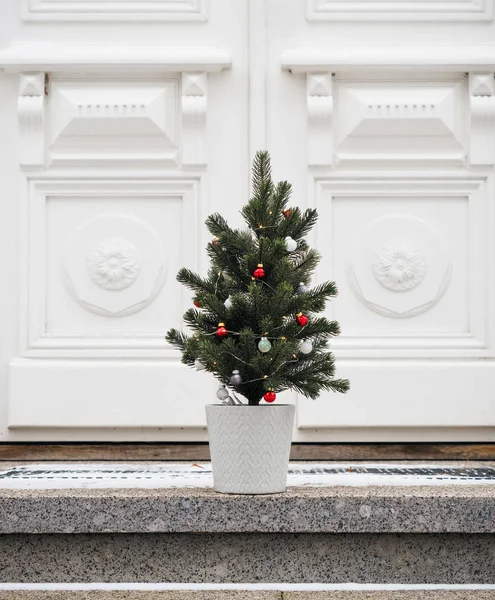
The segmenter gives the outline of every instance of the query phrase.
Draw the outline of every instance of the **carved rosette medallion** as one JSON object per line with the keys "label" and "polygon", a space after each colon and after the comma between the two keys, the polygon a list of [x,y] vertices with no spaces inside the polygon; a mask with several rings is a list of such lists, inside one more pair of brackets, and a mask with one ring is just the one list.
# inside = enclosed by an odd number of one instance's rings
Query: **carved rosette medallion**
{"label": "carved rosette medallion", "polygon": [[414,289],[424,278],[426,271],[426,258],[414,248],[404,245],[398,246],[388,245],[381,248],[373,265],[374,274],[378,281],[387,289],[398,292],[405,292]]}
{"label": "carved rosette medallion", "polygon": [[139,275],[141,267],[137,250],[135,246],[129,241],[119,238],[109,238],[97,244],[94,250],[87,259],[87,267],[92,280],[100,287],[107,290],[122,290],[133,284]]}
{"label": "carved rosette medallion", "polygon": [[156,232],[148,223],[133,215],[118,213],[110,213],[96,216],[84,222],[73,232],[63,252],[63,268],[62,273],[67,289],[76,302],[90,312],[109,317],[122,317],[138,312],[150,304],[158,294],[165,280],[166,270],[164,252],[161,242]]}
{"label": "carved rosette medallion", "polygon": [[347,274],[350,287],[358,299],[372,311],[391,318],[406,318],[416,316],[429,310],[437,304],[448,288],[452,270],[452,256],[445,239],[429,222],[412,215],[397,214],[383,217],[371,221],[355,238],[351,250],[347,267]]}

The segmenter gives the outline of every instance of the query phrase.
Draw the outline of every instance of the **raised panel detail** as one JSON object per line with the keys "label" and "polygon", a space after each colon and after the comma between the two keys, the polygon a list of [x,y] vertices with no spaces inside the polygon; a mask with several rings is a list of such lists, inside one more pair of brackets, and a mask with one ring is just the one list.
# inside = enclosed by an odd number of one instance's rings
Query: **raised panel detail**
{"label": "raised panel detail", "polygon": [[209,373],[195,373],[193,377],[189,368],[176,360],[75,360],[30,358],[13,360],[9,365],[9,387],[8,420],[9,428],[72,428],[66,434],[70,439],[78,429],[127,428],[134,430],[143,428],[168,429],[166,436],[173,435],[170,428],[181,428],[181,434],[172,437],[183,442],[183,428],[206,428],[204,405],[211,402],[217,387],[215,380]]}
{"label": "raised panel detail", "polygon": [[342,335],[331,343],[340,356],[365,357],[494,356],[489,307],[493,296],[492,259],[487,253],[485,245],[493,228],[489,217],[491,210],[485,179],[403,179],[387,173],[378,179],[330,178],[316,182],[316,204],[320,217],[316,230],[315,243],[324,256],[316,280],[336,279],[340,295],[331,303],[329,316],[341,323]]}
{"label": "raised panel detail", "polygon": [[442,81],[379,81],[349,80],[336,80],[337,96],[336,143],[337,161],[346,163],[372,161],[396,162],[425,160],[459,164],[465,161],[465,104],[463,99],[465,79]]}
{"label": "raised panel detail", "polygon": [[352,20],[393,21],[474,21],[491,20],[493,13],[493,0],[354,0],[307,0],[307,18],[311,21],[345,21]]}
{"label": "raised panel detail", "polygon": [[163,339],[168,328],[181,321],[181,316],[191,302],[191,298],[176,281],[174,274],[183,264],[199,271],[199,224],[202,217],[199,207],[199,179],[90,179],[41,179],[30,181],[26,210],[23,262],[26,285],[23,291],[26,313],[22,319],[23,356],[84,356],[88,355],[125,356],[176,356]]}
{"label": "raised panel detail", "polygon": [[107,163],[138,162],[165,164],[176,164],[178,160],[178,80],[148,81],[94,81],[54,80],[50,86],[50,162],[55,165],[69,163],[92,165],[103,161]]}
{"label": "raised panel detail", "polygon": [[[382,440],[384,428],[399,428],[396,440],[423,441],[423,431],[435,427],[446,430],[445,442],[453,438],[453,431],[468,427],[493,427],[495,423],[495,404],[491,393],[495,385],[495,376],[491,361],[461,360],[351,360],[337,360],[339,376],[349,378],[352,383],[349,393],[341,399],[328,392],[314,402],[302,397],[298,398],[297,409],[297,424],[300,429],[330,429],[326,438],[330,442],[334,440],[339,428],[362,428],[370,436],[364,439]],[[349,429],[344,429],[340,438],[347,442],[349,435]],[[361,441],[366,434],[354,432],[356,441]],[[439,437],[438,430],[428,438],[434,442]],[[373,391],[377,391],[377,397],[372,397]]]}
{"label": "raised panel detail", "polygon": [[206,21],[206,0],[22,0],[22,17],[24,21],[112,21],[133,20],[146,21]]}

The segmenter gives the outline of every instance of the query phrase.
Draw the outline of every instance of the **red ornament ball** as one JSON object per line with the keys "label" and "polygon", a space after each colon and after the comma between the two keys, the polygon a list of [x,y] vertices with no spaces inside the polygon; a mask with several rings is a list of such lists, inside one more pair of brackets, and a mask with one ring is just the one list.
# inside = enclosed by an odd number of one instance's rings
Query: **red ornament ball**
{"label": "red ornament ball", "polygon": [[274,402],[276,398],[276,395],[274,391],[270,390],[264,394],[264,400],[269,403]]}
{"label": "red ornament ball", "polygon": [[216,246],[217,245],[219,244],[220,239],[221,238],[218,237],[214,238],[211,242],[211,244]]}
{"label": "red ornament ball", "polygon": [[200,303],[196,298],[193,302],[195,307],[200,308],[201,308],[201,304]]}
{"label": "red ornament ball", "polygon": [[296,315],[296,319],[298,323],[301,327],[305,327],[303,326],[307,325],[308,321],[309,320],[307,316],[301,313],[299,313]]}
{"label": "red ornament ball", "polygon": [[216,331],[216,335],[219,337],[225,337],[228,333],[224,323],[219,323]]}
{"label": "red ornament ball", "polygon": [[287,219],[289,219],[291,217],[291,213],[292,214],[290,209],[286,209],[282,211],[283,216]]}
{"label": "red ornament ball", "polygon": [[263,278],[265,275],[265,271],[263,267],[263,264],[259,263],[253,274],[254,277],[258,279]]}

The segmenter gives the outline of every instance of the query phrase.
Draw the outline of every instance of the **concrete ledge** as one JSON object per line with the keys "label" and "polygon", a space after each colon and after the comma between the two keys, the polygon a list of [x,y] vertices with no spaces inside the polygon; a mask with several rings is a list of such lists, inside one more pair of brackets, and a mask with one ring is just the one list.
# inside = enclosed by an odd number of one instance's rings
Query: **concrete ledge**
{"label": "concrete ledge", "polygon": [[284,592],[281,600],[494,600],[495,596],[495,591],[471,590],[445,591],[425,591],[421,590],[407,591],[346,591],[324,592]]}
{"label": "concrete ledge", "polygon": [[314,583],[337,584],[352,582],[360,584],[495,584],[495,547],[493,534],[337,534],[317,533],[295,534],[288,533],[180,534],[146,533],[124,534],[17,534],[0,536],[0,582],[39,583],[210,583],[214,584],[251,583]]}
{"label": "concrete ledge", "polygon": [[[12,591],[0,592],[0,600],[281,600],[282,593],[274,591],[144,591],[76,591],[72,592],[64,591]],[[485,600],[481,596],[478,600]],[[302,600],[305,596],[298,598]]]}
{"label": "concrete ledge", "polygon": [[422,590],[406,591],[392,591],[385,590],[381,591],[346,591],[324,592],[284,592],[281,600],[495,600],[495,591],[471,590],[445,591],[426,591]]}
{"label": "concrete ledge", "polygon": [[73,591],[31,591],[14,591],[0,592],[0,600],[495,600],[495,590],[469,590],[437,591],[425,590],[393,591],[385,590],[363,591],[290,592],[266,591]]}
{"label": "concrete ledge", "polygon": [[317,533],[488,533],[495,532],[495,485],[448,485],[431,487],[364,487],[290,488],[283,494],[260,496],[220,495],[209,489],[128,489],[0,490],[0,533],[213,533],[260,532]]}

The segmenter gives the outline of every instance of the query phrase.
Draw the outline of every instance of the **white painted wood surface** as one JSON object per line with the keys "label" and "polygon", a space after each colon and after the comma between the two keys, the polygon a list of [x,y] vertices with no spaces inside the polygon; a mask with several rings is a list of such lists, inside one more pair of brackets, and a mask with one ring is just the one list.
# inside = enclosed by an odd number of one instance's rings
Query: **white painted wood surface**
{"label": "white painted wood surface", "polygon": [[0,440],[189,441],[206,439],[203,405],[215,401],[215,383],[207,375],[188,371],[162,338],[192,300],[175,281],[175,272],[184,264],[205,272],[207,235],[202,223],[209,212],[220,211],[236,225],[241,223],[238,211],[249,194],[249,163],[256,150],[265,146],[273,155],[274,176],[294,182],[294,204],[317,207],[321,218],[311,240],[325,256],[315,280],[336,279],[341,294],[327,312],[341,322],[343,336],[334,342],[339,375],[352,378],[349,396],[323,395],[316,403],[286,392],[284,401],[297,403],[296,441],[474,441],[495,439],[494,285],[495,39],[493,0],[364,2],[329,0],[221,0],[101,1],[4,0],[0,7],[0,176],[3,191],[0,206],[0,332]]}

